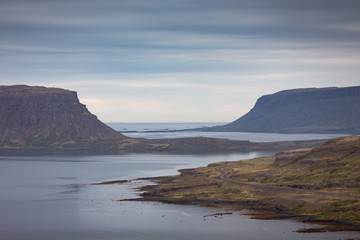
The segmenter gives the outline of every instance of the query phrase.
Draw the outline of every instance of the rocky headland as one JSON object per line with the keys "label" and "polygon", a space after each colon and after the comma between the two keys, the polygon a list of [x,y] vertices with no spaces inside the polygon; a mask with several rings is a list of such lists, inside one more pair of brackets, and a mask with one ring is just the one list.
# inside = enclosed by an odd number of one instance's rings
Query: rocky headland
{"label": "rocky headland", "polygon": [[76,92],[62,89],[20,85],[13,86],[0,86],[0,149],[69,149],[86,148],[117,149],[117,143],[127,142],[128,138],[120,134],[103,123],[94,115],[89,112],[85,105],[81,104],[78,99]]}
{"label": "rocky headland", "polygon": [[201,129],[205,131],[253,132],[299,133],[331,133],[354,134],[360,134],[360,86],[355,87],[333,88],[312,88],[287,90],[260,97],[253,108],[246,114],[233,122],[226,125],[215,127]]}

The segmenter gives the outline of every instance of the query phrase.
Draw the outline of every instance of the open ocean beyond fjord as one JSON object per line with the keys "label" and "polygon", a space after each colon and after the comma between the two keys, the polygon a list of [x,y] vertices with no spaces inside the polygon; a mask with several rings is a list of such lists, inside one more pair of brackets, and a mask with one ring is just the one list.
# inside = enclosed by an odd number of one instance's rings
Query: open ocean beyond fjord
{"label": "open ocean beyond fjord", "polygon": [[127,136],[137,138],[159,139],[170,138],[200,137],[222,138],[234,140],[241,140],[255,142],[264,142],[285,141],[302,140],[325,139],[331,139],[348,135],[344,134],[291,134],[269,133],[232,132],[214,132],[192,131],[176,131],[179,130],[193,129],[223,125],[226,123],[216,122],[196,122],[194,123],[190,122],[188,123],[108,123],[109,126]]}

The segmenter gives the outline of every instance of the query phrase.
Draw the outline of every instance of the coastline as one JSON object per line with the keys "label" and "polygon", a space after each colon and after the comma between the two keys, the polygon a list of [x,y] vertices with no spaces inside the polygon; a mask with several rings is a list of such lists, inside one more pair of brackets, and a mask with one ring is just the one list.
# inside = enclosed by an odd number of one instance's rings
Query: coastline
{"label": "coastline", "polygon": [[[251,219],[262,220],[292,220],[313,225],[321,225],[317,227],[301,228],[295,231],[301,233],[310,233],[333,232],[353,231],[360,233],[360,225],[351,224],[344,222],[332,220],[323,220],[315,219],[311,216],[299,215],[289,212],[279,210],[275,207],[268,207],[260,206],[261,204],[254,202],[235,202],[213,201],[185,200],[173,200],[158,198],[154,197],[154,198],[141,197],[141,198],[118,200],[121,201],[160,202],[165,204],[188,205],[194,205],[202,207],[212,207],[220,209],[218,213],[213,214],[214,217],[225,215],[231,215],[235,212],[243,211],[239,214],[247,216]],[[143,188],[139,188],[140,191],[145,189]]]}
{"label": "coastline", "polygon": [[303,148],[320,146],[325,143],[328,139],[289,141],[261,142],[257,142],[201,137],[192,137],[190,138],[156,139],[151,139],[131,138],[121,141],[111,141],[95,140],[72,145],[71,144],[55,146],[44,146],[35,148],[33,147],[20,148],[0,147],[0,156],[29,155],[59,155],[64,154],[87,155],[98,155],[102,154],[107,155],[115,155],[133,153],[175,154],[199,154],[240,153],[254,151],[261,151],[268,152],[281,151],[296,148]]}
{"label": "coastline", "polygon": [[360,155],[359,147],[360,137],[354,136],[332,140],[320,147],[307,149],[290,150],[276,154],[276,156],[230,162],[215,163],[201,168],[180,170],[180,175],[145,179],[153,181],[157,185],[145,186],[140,188],[142,198],[137,199],[134,201],[159,201],[164,203],[206,205],[227,205],[236,206],[243,209],[250,209],[260,211],[269,211],[275,214],[271,219],[282,217],[301,218],[308,222],[327,224],[326,231],[345,231],[360,231],[360,193],[358,183],[358,162]]}
{"label": "coastline", "polygon": [[169,198],[159,195],[153,194],[152,190],[163,184],[173,181],[175,178],[173,175],[168,177],[141,178],[135,180],[146,180],[154,183],[156,185],[148,185],[139,187],[136,189],[142,193],[140,198],[118,200],[122,202],[130,201],[151,202],[158,202],[166,204],[189,205],[219,208],[219,212],[214,215],[234,214],[234,212],[243,211],[242,215],[248,216],[252,219],[263,220],[291,220],[316,225],[320,225],[320,227],[316,227],[302,228],[295,231],[299,233],[309,233],[332,232],[353,231],[360,232],[360,224],[352,224],[345,221],[340,221],[329,219],[317,219],[316,217],[288,211],[277,206],[272,206],[260,201],[225,201],[203,200],[195,199],[191,197],[184,199],[179,199]]}

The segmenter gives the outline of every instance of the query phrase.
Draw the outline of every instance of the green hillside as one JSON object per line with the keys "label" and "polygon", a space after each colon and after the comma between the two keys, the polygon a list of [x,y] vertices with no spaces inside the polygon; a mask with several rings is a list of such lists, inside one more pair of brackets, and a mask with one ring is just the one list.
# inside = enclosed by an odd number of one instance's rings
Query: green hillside
{"label": "green hillside", "polygon": [[146,189],[147,191],[143,195],[146,200],[158,200],[177,203],[233,203],[257,209],[268,209],[278,212],[310,217],[319,220],[329,220],[360,226],[360,136],[352,136],[328,141],[324,146],[311,149],[299,149],[282,152],[273,157],[269,157],[242,161],[212,164],[207,167],[187,170],[182,170],[180,175],[158,179],[160,184]]}

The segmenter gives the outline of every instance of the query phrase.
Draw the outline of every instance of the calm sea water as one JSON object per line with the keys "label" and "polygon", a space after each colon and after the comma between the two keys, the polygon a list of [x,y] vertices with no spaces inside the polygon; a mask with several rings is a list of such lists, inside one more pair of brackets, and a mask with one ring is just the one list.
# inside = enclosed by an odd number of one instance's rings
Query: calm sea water
{"label": "calm sea water", "polygon": [[187,129],[192,129],[205,127],[209,127],[227,124],[223,122],[197,122],[175,123],[128,123],[114,122],[112,123],[108,123],[106,124],[118,131],[123,132],[135,131],[136,132],[158,131],[180,130]]}
{"label": "calm sea water", "polygon": [[293,232],[298,229],[308,227],[309,225],[288,220],[252,220],[238,212],[220,217],[206,217],[207,215],[227,210],[195,206],[186,206],[147,202],[118,201],[118,200],[138,197],[135,187],[151,183],[139,181],[133,181],[125,184],[109,185],[90,185],[94,183],[112,180],[127,180],[142,177],[149,177],[176,174],[178,169],[199,167],[214,162],[239,160],[269,155],[273,153],[255,152],[250,153],[234,154],[204,155],[200,156],[186,155],[168,155],[138,154],[106,156],[22,156],[0,157],[0,240],[22,240],[83,239],[124,240],[148,239],[152,240],[167,239],[261,239],[323,239],[330,240],[360,237],[360,233],[352,232],[323,233],[304,234]]}
{"label": "calm sea water", "polygon": [[[282,141],[301,140],[324,139],[330,139],[345,136],[345,134],[290,134],[268,133],[231,132],[197,132],[193,131],[173,132],[163,132],[165,131],[174,130],[193,129],[207,126],[208,127],[219,125],[223,125],[225,123],[214,123],[205,122],[201,123],[133,123],[129,124],[125,123],[108,123],[109,126],[129,137],[155,139],[173,138],[196,137],[203,136],[201,137],[224,138],[234,140],[248,140],[252,142],[265,142]],[[153,131],[159,131],[157,132],[151,132]]]}
{"label": "calm sea water", "polygon": [[212,162],[237,160],[268,155],[272,153],[253,152],[245,154],[215,155],[204,156],[178,155],[161,155],[139,154],[112,156],[76,156],[0,157],[0,239],[45,239],[155,239],[262,239],[333,239],[359,237],[360,234],[352,232],[304,234],[293,232],[309,225],[288,220],[252,220],[238,212],[218,218],[205,216],[213,213],[226,211],[221,209],[192,206],[173,205],[150,202],[134,202],[117,200],[137,197],[136,187],[147,182],[136,181],[124,184],[112,185],[90,185],[90,184],[109,180],[130,179],[175,174],[178,168],[190,168],[207,165]]}

